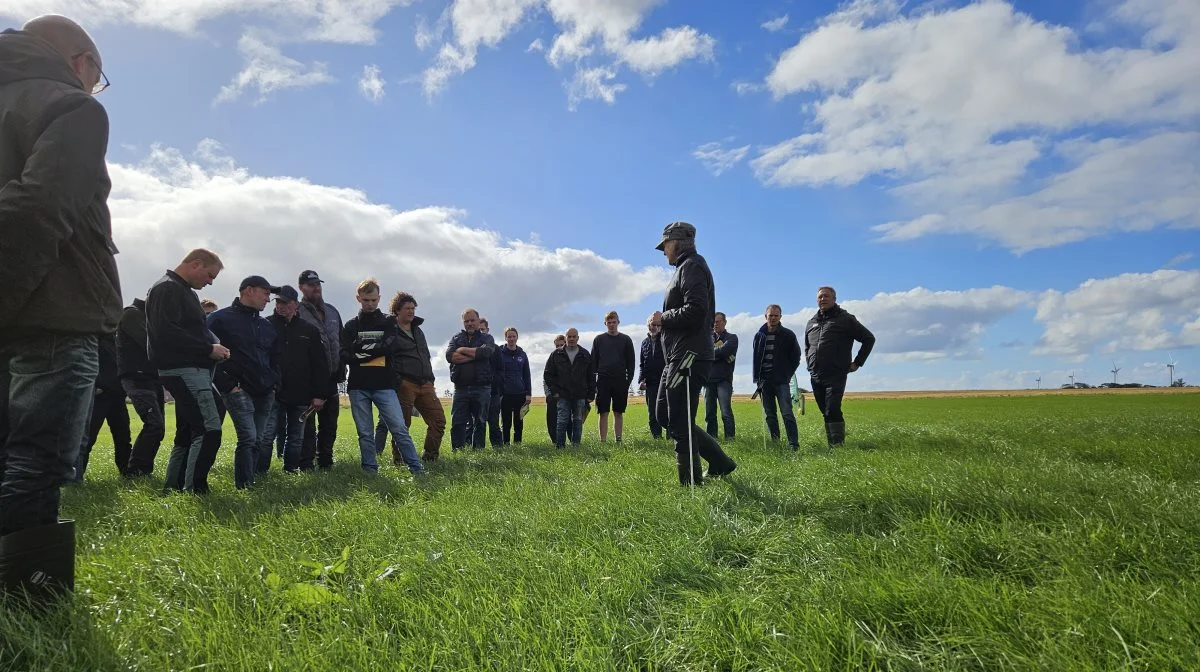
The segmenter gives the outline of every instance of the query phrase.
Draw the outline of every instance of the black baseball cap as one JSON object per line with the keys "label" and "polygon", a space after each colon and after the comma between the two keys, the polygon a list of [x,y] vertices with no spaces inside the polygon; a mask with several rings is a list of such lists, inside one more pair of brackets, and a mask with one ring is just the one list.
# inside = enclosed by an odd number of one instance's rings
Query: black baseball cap
{"label": "black baseball cap", "polygon": [[662,251],[667,240],[694,240],[696,235],[696,230],[694,226],[689,223],[681,221],[669,223],[663,230],[662,238],[656,249]]}
{"label": "black baseball cap", "polygon": [[249,287],[255,287],[264,288],[274,294],[279,294],[282,288],[270,284],[263,276],[253,275],[242,280],[239,287],[239,291],[243,290]]}
{"label": "black baseball cap", "polygon": [[276,297],[276,301],[281,301],[295,302],[299,301],[299,296],[297,290],[291,286],[285,285],[280,287]]}
{"label": "black baseball cap", "polygon": [[323,283],[316,271],[312,270],[305,270],[299,275],[298,282],[301,285],[313,283]]}

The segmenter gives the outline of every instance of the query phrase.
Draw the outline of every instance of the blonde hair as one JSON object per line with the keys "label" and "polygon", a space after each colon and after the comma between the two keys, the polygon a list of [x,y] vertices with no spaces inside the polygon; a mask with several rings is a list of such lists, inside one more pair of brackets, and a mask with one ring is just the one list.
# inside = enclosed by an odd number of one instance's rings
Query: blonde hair
{"label": "blonde hair", "polygon": [[180,264],[188,264],[196,262],[201,262],[204,268],[210,268],[214,266],[219,269],[223,269],[223,263],[215,253],[207,249],[201,248],[197,248],[188,252]]}
{"label": "blonde hair", "polygon": [[373,278],[367,278],[359,283],[356,290],[358,295],[361,295],[380,292],[380,284]]}
{"label": "blonde hair", "polygon": [[611,318],[619,319],[618,313],[615,311],[610,311],[604,315],[604,322]]}

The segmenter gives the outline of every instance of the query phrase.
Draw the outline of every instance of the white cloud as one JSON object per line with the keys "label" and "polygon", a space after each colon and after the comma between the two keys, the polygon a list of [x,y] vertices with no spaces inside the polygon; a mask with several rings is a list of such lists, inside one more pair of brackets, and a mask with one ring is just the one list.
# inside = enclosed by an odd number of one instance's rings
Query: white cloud
{"label": "white cloud", "polygon": [[788,23],[790,17],[786,14],[781,16],[761,23],[761,27],[769,32],[777,32],[783,29]]}
{"label": "white cloud", "polygon": [[358,82],[359,91],[369,100],[374,103],[378,103],[385,97],[385,83],[378,66],[371,64],[365,66]]}
{"label": "white cloud", "polygon": [[537,38],[530,43],[526,50],[526,53],[537,52],[545,52],[545,47],[541,39]]}
{"label": "white cloud", "polygon": [[414,43],[417,48],[422,51],[426,50],[430,47],[442,40],[447,27],[448,15],[442,14],[432,27],[430,26],[424,16],[418,17],[414,35]]}
{"label": "white cloud", "polygon": [[223,87],[213,103],[220,103],[235,100],[248,89],[256,90],[258,94],[257,102],[263,102],[273,93],[284,89],[303,88],[335,81],[323,63],[313,63],[307,66],[297,60],[284,56],[278,47],[267,43],[255,35],[248,33],[241,37],[238,47],[245,61],[245,66],[234,78],[231,83]]}
{"label": "white cloud", "polygon": [[190,35],[200,33],[202,24],[223,16],[234,15],[265,20],[281,32],[297,40],[363,44],[373,43],[377,37],[376,23],[394,8],[410,5],[415,0],[301,0],[294,2],[280,2],[276,0],[66,0],[6,0],[0,8],[0,16],[8,16],[22,20],[44,13],[64,13],[88,28],[105,25],[124,24],[163,29]]}
{"label": "white cloud", "polygon": [[[1111,232],[1175,224],[1194,227],[1200,208],[1177,186],[1196,172],[1196,161],[1166,145],[1173,140],[1194,141],[1190,135],[1170,135],[1194,126],[1200,107],[1200,4],[1187,0],[1125,0],[1103,24],[1118,31],[1139,31],[1141,46],[1082,47],[1073,29],[1038,21],[999,0],[902,16],[897,2],[857,1],[845,5],[783,53],[764,82],[777,100],[801,93],[817,97],[806,109],[805,133],[765,148],[752,164],[761,181],[776,186],[852,185],[879,175],[896,184],[895,194],[915,206],[911,221],[886,224],[880,230],[891,240],[948,232],[981,236],[1017,250],[1053,245]],[[1119,202],[1116,213],[1072,200],[1089,174],[1117,188],[1124,179],[1137,185],[1106,192],[1108,203]],[[1037,221],[1017,232],[991,214],[1015,207]],[[1049,228],[1062,208],[1070,211],[1071,220]],[[1048,167],[1055,172],[1040,184],[1033,176]],[[1159,185],[1152,195],[1138,189],[1143,184]],[[1177,178],[1171,172],[1182,165],[1187,171]],[[1135,163],[1122,168],[1122,158]]]}
{"label": "white cloud", "polygon": [[539,38],[530,44],[526,51],[545,51],[547,61],[556,68],[575,65],[572,81],[566,83],[569,105],[573,110],[582,100],[596,99],[613,104],[616,94],[628,88],[614,79],[621,64],[650,79],[689,60],[712,60],[716,39],[689,26],[668,27],[656,35],[640,38],[633,37],[647,13],[664,0],[622,0],[611,2],[595,2],[591,0],[454,0],[449,12],[454,37],[452,43],[444,45],[433,63],[422,76],[425,93],[431,97],[442,91],[451,78],[474,68],[480,46],[494,47],[516,30],[528,16],[538,11],[546,11],[558,30],[548,49]]}
{"label": "white cloud", "polygon": [[1173,256],[1164,266],[1164,268],[1172,268],[1183,264],[1192,259],[1195,255],[1191,252],[1185,252]]}
{"label": "white cloud", "polygon": [[221,254],[227,269],[212,287],[201,292],[224,304],[235,296],[239,278],[258,273],[275,282],[295,284],[299,270],[316,268],[326,281],[326,298],[345,313],[354,313],[353,289],[358,281],[370,274],[380,279],[386,296],[402,288],[418,297],[431,342],[442,342],[460,327],[457,314],[469,304],[480,309],[498,329],[512,323],[523,333],[549,332],[576,303],[621,307],[660,293],[669,276],[667,267],[632,268],[628,263],[576,248],[549,249],[526,241],[504,239],[496,233],[466,225],[467,214],[457,208],[430,206],[405,211],[370,201],[362,191],[310,183],[300,178],[257,176],[236,165],[215,143],[207,142],[190,158],[170,148],[155,147],[145,161],[137,165],[110,164],[114,187],[110,202],[126,301],[140,295],[191,247],[206,246]]}
{"label": "white cloud", "polygon": [[698,160],[715,176],[719,176],[740,163],[749,152],[751,146],[747,145],[725,149],[721,142],[711,142],[700,145],[692,152],[692,156]]}
{"label": "white cloud", "polygon": [[1103,353],[1156,350],[1200,345],[1200,271],[1159,270],[1151,273],[1129,273],[1109,278],[1088,280],[1077,288],[1066,292],[1048,291],[1040,298],[1035,319],[1044,326],[1044,333],[1034,349],[1034,354],[1068,357],[1083,357],[1097,350]]}
{"label": "white cloud", "polygon": [[614,104],[616,95],[626,89],[628,85],[612,82],[616,77],[616,72],[612,68],[602,67],[583,69],[577,69],[574,77],[569,83],[565,84],[568,94],[568,106],[572,111],[577,109],[579,103],[586,100],[601,100],[610,105]]}
{"label": "white cloud", "polygon": [[750,82],[736,81],[730,84],[731,86],[740,97],[752,93],[763,91],[765,89],[762,85]]}

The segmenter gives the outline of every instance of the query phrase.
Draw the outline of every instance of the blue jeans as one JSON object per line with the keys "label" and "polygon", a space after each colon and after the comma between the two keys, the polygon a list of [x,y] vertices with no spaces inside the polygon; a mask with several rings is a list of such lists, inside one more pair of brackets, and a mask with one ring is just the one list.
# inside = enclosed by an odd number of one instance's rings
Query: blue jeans
{"label": "blue jeans", "polygon": [[60,486],[74,478],[74,469],[90,414],[95,380],[99,372],[98,339],[94,336],[74,336],[38,334],[8,339],[0,345],[0,535],[59,522]]}
{"label": "blue jeans", "polygon": [[255,396],[241,390],[227,393],[223,397],[237,436],[234,460],[234,478],[236,488],[244,488],[254,483],[256,473],[265,472],[269,467],[271,454],[272,434],[268,434],[268,424],[274,415],[275,401],[273,394]]}
{"label": "blue jeans", "polygon": [[715,382],[708,382],[705,386],[705,406],[706,432],[714,438],[718,437],[717,408],[719,403],[724,429],[724,435],[726,439],[735,439],[735,420],[731,404],[732,396],[732,380],[722,380]]}
{"label": "blue jeans", "polygon": [[792,407],[789,382],[776,384],[764,383],[761,388],[761,401],[764,415],[772,440],[778,440],[780,436],[778,422],[776,415],[776,408],[778,404],[780,414],[783,418],[789,445],[794,448],[798,446],[798,430]]}
{"label": "blue jeans", "polygon": [[568,438],[574,446],[581,442],[584,411],[587,401],[583,399],[575,400],[560,399],[557,402],[557,421],[555,445],[560,448],[565,447]]}
{"label": "blue jeans", "polygon": [[390,431],[399,448],[404,461],[412,473],[419,474],[424,472],[424,467],[418,456],[404,419],[401,404],[394,388],[378,390],[355,389],[349,390],[350,405],[358,436],[362,469],[371,472],[377,472],[375,426],[372,409],[372,404],[379,409],[380,416]]}
{"label": "blue jeans", "polygon": [[[266,433],[268,438],[278,441],[278,450],[283,460],[283,471],[295,473],[299,471],[300,457],[303,446],[305,421],[301,419],[302,414],[308,409],[308,404],[290,405],[277,400],[274,418]],[[271,446],[267,444],[268,461]]]}
{"label": "blue jeans", "polygon": [[469,440],[476,451],[485,446],[485,434],[489,417],[492,392],[491,385],[459,387],[455,389],[451,412],[451,438],[452,450],[456,451],[465,446]]}

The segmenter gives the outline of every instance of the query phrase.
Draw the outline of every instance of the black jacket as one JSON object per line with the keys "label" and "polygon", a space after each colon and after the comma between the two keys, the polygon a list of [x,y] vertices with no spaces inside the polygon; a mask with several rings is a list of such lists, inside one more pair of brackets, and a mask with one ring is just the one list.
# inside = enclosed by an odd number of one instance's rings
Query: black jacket
{"label": "black jacket", "polygon": [[715,309],[715,287],[713,278],[705,259],[693,249],[683,252],[678,259],[675,272],[667,288],[663,303],[661,341],[666,362],[678,362],[689,352],[695,353],[697,361],[713,361],[714,353],[711,336]]}
{"label": "black jacket", "polygon": [[[444,358],[450,363],[451,380],[456,387],[481,386],[492,386],[498,366],[498,354],[494,339],[491,335],[478,331],[470,336],[464,329],[450,339]],[[474,360],[461,364],[456,364],[451,361],[452,352],[461,347],[480,348]]]}
{"label": "black jacket", "polygon": [[209,329],[231,353],[229,358],[219,364],[214,376],[214,383],[219,392],[224,394],[237,387],[253,396],[263,396],[275,393],[280,381],[279,363],[281,356],[281,344],[275,329],[258,311],[242,304],[236,297],[230,306],[216,311],[208,317]]}
{"label": "black jacket", "polygon": [[544,385],[557,399],[594,401],[596,394],[595,377],[592,373],[592,356],[581,345],[573,363],[564,348],[557,348],[548,359],[544,373]]}
{"label": "black jacket", "polygon": [[150,362],[147,351],[146,303],[141,299],[134,299],[131,305],[124,309],[118,327],[118,353],[119,375],[122,379],[138,380],[144,382],[153,382],[157,377],[157,370]]}
{"label": "black jacket", "polygon": [[328,399],[336,389],[330,379],[328,362],[320,331],[314,326],[296,316],[290,321],[274,313],[267,320],[275,329],[281,353],[279,362],[280,382],[276,395],[277,399],[285,404],[296,406],[309,404],[313,398]]}
{"label": "black jacket", "polygon": [[[808,372],[814,377],[847,375],[852,361],[860,367],[864,365],[875,343],[875,336],[852,315],[837,305],[833,305],[827,312],[819,311],[807,322],[805,333],[805,353]],[[862,343],[859,354],[851,360],[853,344],[855,340]]]}
{"label": "black jacket", "polygon": [[768,328],[765,322],[753,338],[753,356],[752,379],[757,384],[764,383],[774,385],[790,383],[802,361],[803,355],[795,333],[791,330],[781,325],[776,329],[772,368],[769,379],[764,380],[762,366],[766,352],[765,348]]}
{"label": "black jacket", "polygon": [[396,349],[399,330],[394,318],[377,309],[369,313],[361,311],[346,323],[340,338],[342,358],[349,367],[347,389],[376,390],[390,389],[396,387],[396,375],[392,362],[392,358]]}
{"label": "black jacket", "polygon": [[124,398],[124,394],[118,374],[118,365],[117,342],[115,334],[107,335],[98,336],[98,374],[95,384],[96,388],[111,393],[116,393]]}
{"label": "black jacket", "polygon": [[86,91],[66,61],[44,39],[21,31],[7,30],[0,34],[0,279],[0,337],[10,333],[114,334],[123,308],[107,199],[111,187],[105,160],[110,125],[104,107]]}
{"label": "black jacket", "polygon": [[321,333],[324,347],[326,354],[332,382],[336,384],[346,381],[346,364],[342,357],[341,338],[344,326],[339,312],[333,305],[323,302],[319,305],[306,299],[301,301],[298,314],[300,318],[316,327]]}
{"label": "black jacket", "polygon": [[594,338],[591,353],[595,376],[621,381],[621,387],[627,387],[634,379],[636,363],[636,357],[631,337],[620,332],[615,336],[602,332]]}
{"label": "black jacket", "polygon": [[431,356],[426,337],[420,327],[424,320],[420,317],[414,317],[411,327],[412,336],[410,337],[397,327],[397,335],[396,348],[392,360],[393,367],[399,379],[404,379],[417,384],[433,383],[435,379],[431,360]]}
{"label": "black jacket", "polygon": [[160,370],[165,369],[193,367],[211,369],[215,362],[211,359],[212,345],[217,342],[207,325],[207,317],[194,290],[175,272],[170,270],[150,288],[146,300],[147,351],[151,364]]}
{"label": "black jacket", "polygon": [[[714,331],[712,335],[714,346],[714,363],[708,378],[708,382],[713,383],[732,379],[735,366],[738,347],[738,339],[737,335],[727,331],[720,335]],[[719,339],[723,344],[719,347],[715,346]]]}
{"label": "black jacket", "polygon": [[640,350],[638,383],[646,382],[647,387],[657,386],[665,368],[665,361],[661,345],[658,338],[648,335],[642,341]]}

